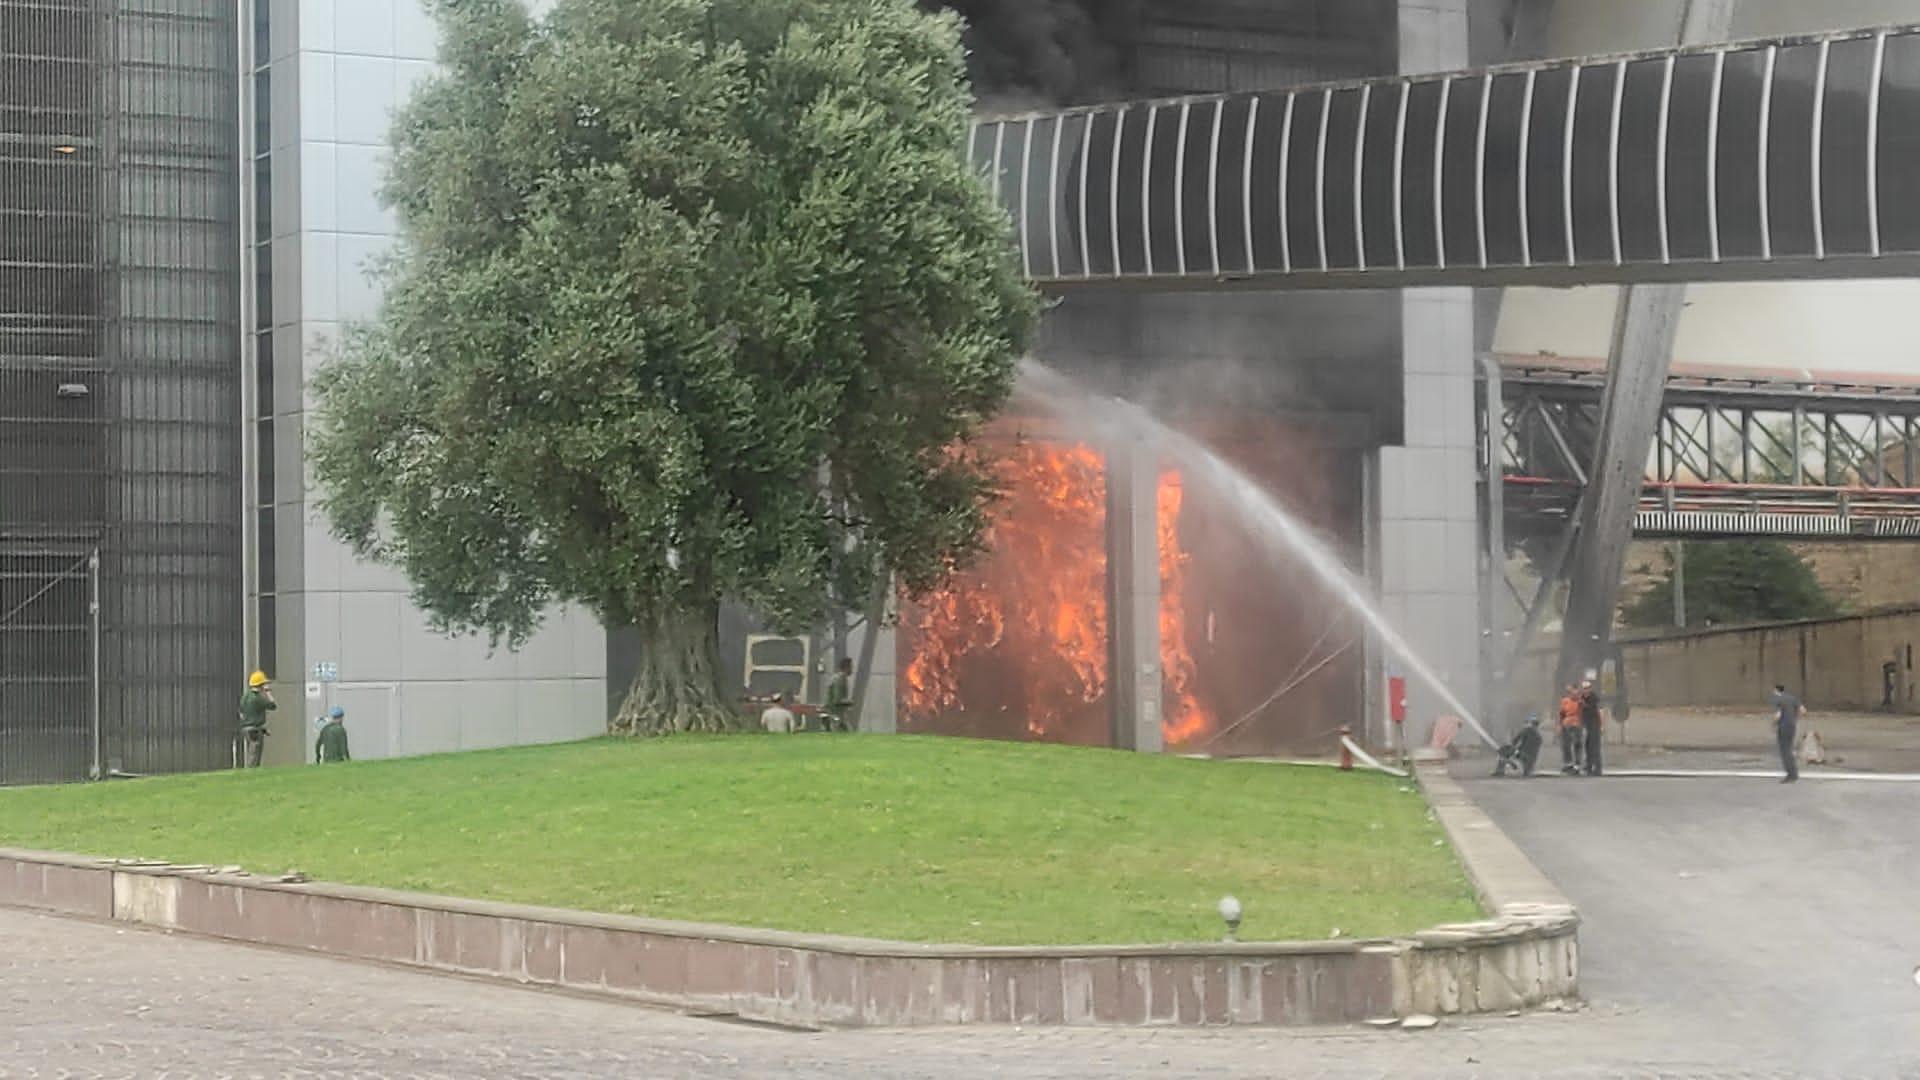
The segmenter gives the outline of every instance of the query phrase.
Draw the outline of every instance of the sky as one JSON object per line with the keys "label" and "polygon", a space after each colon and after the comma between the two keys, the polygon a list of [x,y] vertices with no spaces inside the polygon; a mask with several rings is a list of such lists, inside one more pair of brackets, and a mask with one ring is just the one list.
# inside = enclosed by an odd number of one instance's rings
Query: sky
{"label": "sky", "polygon": [[[1833,377],[1848,375],[1920,377],[1920,279],[1692,285],[1675,353],[1676,363],[1776,369]],[[1507,293],[1495,342],[1496,351],[1515,354],[1546,352],[1568,357],[1590,358],[1606,356],[1618,290],[1610,286],[1572,289],[1510,289]]]}

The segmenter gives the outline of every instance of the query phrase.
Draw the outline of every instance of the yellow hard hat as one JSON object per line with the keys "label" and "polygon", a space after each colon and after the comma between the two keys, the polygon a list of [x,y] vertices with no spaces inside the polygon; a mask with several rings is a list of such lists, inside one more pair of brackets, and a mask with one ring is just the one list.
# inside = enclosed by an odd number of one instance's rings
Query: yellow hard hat
{"label": "yellow hard hat", "polygon": [[262,671],[255,670],[250,676],[248,681],[250,687],[256,688],[264,686],[269,682],[268,676]]}

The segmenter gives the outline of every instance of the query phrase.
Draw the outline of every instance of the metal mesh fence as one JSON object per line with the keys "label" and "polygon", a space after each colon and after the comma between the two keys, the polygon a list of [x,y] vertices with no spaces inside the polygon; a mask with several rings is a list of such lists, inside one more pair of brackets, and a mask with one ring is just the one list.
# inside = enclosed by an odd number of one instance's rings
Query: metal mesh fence
{"label": "metal mesh fence", "polygon": [[[89,719],[93,680],[100,681],[100,740],[105,765],[139,773],[225,764],[241,642],[238,190],[236,5],[229,0],[0,0],[0,583],[0,617],[26,604],[0,627],[0,782],[72,779],[86,774],[93,751]],[[85,558],[99,552],[99,661],[89,637]]]}
{"label": "metal mesh fence", "polygon": [[94,698],[93,627],[90,599],[93,555],[53,546],[29,551],[18,545],[0,554],[0,777],[11,783],[63,780],[89,774],[94,762]]}

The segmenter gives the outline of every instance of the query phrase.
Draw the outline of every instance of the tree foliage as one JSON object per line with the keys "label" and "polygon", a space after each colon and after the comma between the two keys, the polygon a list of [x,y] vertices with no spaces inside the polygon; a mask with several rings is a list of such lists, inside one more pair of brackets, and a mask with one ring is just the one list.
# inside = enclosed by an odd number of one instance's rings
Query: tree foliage
{"label": "tree foliage", "polygon": [[1005,401],[1038,309],[1011,256],[1006,219],[961,160],[970,106],[957,20],[920,12],[911,0],[564,0],[536,20],[515,0],[431,0],[443,34],[441,70],[398,115],[385,194],[400,224],[397,250],[384,267],[385,307],[321,374],[312,459],[333,529],[362,555],[402,567],[420,604],[443,628],[523,641],[554,601],[574,602],[643,632],[646,667],[622,717],[636,728],[704,726],[715,717],[714,616],[723,597],[744,601],[787,627],[807,626],[887,573],[928,588],[978,547],[991,480],[970,437]]}
{"label": "tree foliage", "polygon": [[[1837,608],[1808,565],[1789,545],[1780,541],[1683,541],[1681,557],[1687,626],[1730,625],[1824,617],[1837,613]],[[1664,574],[1623,612],[1625,623],[1638,627],[1671,626],[1673,621],[1675,566],[1671,553]]]}

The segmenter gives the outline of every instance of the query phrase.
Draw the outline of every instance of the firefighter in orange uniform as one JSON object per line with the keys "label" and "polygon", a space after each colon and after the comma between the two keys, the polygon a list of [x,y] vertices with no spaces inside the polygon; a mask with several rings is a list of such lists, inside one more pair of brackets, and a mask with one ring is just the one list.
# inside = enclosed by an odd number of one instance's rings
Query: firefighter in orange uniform
{"label": "firefighter in orange uniform", "polygon": [[1581,705],[1577,687],[1568,684],[1558,706],[1560,722],[1559,728],[1560,744],[1563,760],[1563,774],[1571,776],[1581,775],[1584,760],[1585,740],[1582,726]]}

